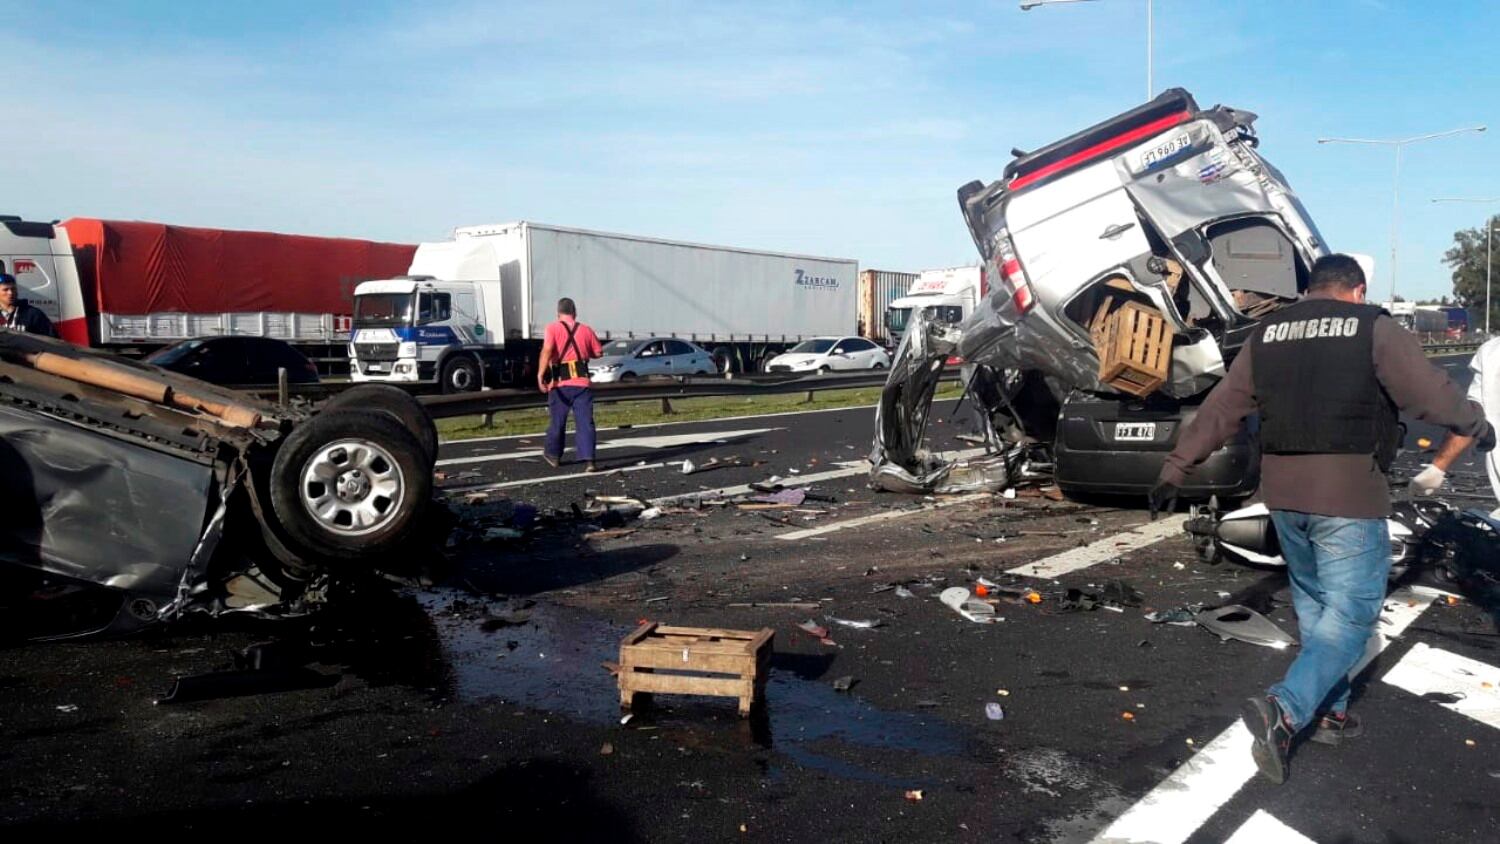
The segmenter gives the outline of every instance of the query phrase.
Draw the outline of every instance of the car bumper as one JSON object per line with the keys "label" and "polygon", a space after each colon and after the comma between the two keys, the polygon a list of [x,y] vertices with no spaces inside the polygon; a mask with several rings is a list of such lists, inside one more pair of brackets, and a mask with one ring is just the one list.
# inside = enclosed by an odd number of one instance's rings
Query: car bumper
{"label": "car bumper", "polygon": [[350,374],[351,380],[355,382],[417,382],[421,380],[422,373],[420,364],[414,360],[400,360],[392,362],[374,362],[356,361],[352,362]]}
{"label": "car bumper", "polygon": [[[1055,479],[1061,490],[1087,493],[1144,495],[1154,486],[1167,456],[1175,446],[1180,432],[1196,413],[1196,406],[1175,406],[1169,402],[1147,403],[1092,398],[1081,400],[1070,398],[1063,408],[1054,447]],[[1180,492],[1184,499],[1205,499],[1215,495],[1226,498],[1248,497],[1259,485],[1260,456],[1257,441],[1249,427],[1243,427],[1228,443],[1214,452],[1196,468]],[[1156,435],[1151,442],[1117,442],[1112,438],[1117,423],[1155,423]]]}

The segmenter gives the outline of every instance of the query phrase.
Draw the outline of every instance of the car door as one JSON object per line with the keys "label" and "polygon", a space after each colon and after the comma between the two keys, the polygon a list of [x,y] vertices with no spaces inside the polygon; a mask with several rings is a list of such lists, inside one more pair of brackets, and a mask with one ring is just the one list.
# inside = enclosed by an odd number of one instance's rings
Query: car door
{"label": "car door", "polygon": [[827,366],[833,370],[849,370],[857,368],[857,363],[852,355],[851,340],[847,338],[840,338],[829,352]]}
{"label": "car door", "polygon": [[636,354],[636,366],[631,368],[639,375],[646,376],[662,374],[668,370],[664,363],[666,356],[666,351],[664,342],[660,340],[653,340],[643,345]]}
{"label": "car door", "polygon": [[671,373],[678,376],[695,374],[695,354],[693,348],[686,343],[678,340],[670,340],[666,342],[668,353],[668,360]]}

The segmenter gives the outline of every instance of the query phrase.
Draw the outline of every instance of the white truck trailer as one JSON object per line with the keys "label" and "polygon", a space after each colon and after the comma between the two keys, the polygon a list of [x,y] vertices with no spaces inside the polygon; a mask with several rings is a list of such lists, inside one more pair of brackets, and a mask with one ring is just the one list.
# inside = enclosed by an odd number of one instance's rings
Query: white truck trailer
{"label": "white truck trailer", "polygon": [[922,271],[912,284],[906,295],[891,302],[886,311],[885,322],[890,342],[894,345],[898,345],[914,310],[918,311],[930,321],[939,321],[957,325],[974,313],[977,304],[989,290],[984,266],[971,265]]}
{"label": "white truck trailer", "polygon": [[361,283],[355,290],[354,332],[349,348],[353,380],[399,383],[439,383],[446,393],[504,384],[531,384],[546,325],[555,319],[557,299],[568,296],[576,302],[580,319],[606,339],[666,337],[693,342],[714,354],[721,370],[756,371],[771,357],[809,337],[852,334],[856,325],[857,261],[712,246],[522,222],[457,228],[451,241],[419,244],[406,277]]}

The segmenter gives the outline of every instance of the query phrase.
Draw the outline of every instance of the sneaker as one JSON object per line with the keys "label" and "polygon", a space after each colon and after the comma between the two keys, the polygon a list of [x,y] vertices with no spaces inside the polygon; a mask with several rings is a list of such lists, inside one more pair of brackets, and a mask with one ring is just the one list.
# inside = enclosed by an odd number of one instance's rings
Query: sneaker
{"label": "sneaker", "polygon": [[599,469],[593,461],[588,461],[585,466],[584,472],[589,473],[596,473],[600,471]]}
{"label": "sneaker", "polygon": [[1345,741],[1359,737],[1363,734],[1362,724],[1358,716],[1352,713],[1346,713],[1338,717],[1332,714],[1324,715],[1318,722],[1315,730],[1309,740],[1326,745],[1337,746]]}
{"label": "sneaker", "polygon": [[1270,781],[1277,784],[1285,783],[1288,772],[1288,754],[1293,733],[1287,723],[1279,703],[1271,696],[1258,696],[1247,699],[1242,706],[1241,716],[1253,739],[1252,754],[1261,774]]}
{"label": "sneaker", "polygon": [[560,458],[549,454],[544,453],[542,456],[545,462],[550,466],[557,469],[560,465]]}

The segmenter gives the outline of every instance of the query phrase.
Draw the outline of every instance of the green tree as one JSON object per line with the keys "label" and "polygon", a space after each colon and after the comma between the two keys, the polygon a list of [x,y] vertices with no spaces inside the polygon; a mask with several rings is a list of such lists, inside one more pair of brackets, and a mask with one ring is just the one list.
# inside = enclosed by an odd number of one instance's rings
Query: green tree
{"label": "green tree", "polygon": [[[1500,262],[1500,244],[1493,244],[1495,255],[1487,255],[1487,249],[1490,245],[1482,228],[1458,230],[1454,236],[1454,245],[1445,253],[1444,261],[1452,270],[1453,292],[1458,303],[1469,309],[1478,319],[1474,328],[1482,329],[1484,324],[1483,313],[1486,297],[1486,285],[1488,261],[1493,259]],[[1492,326],[1500,324],[1500,291],[1491,295],[1490,308],[1490,321]],[[1487,221],[1491,227],[1500,226],[1500,214]],[[1500,288],[1500,278],[1494,278],[1495,285]]]}

